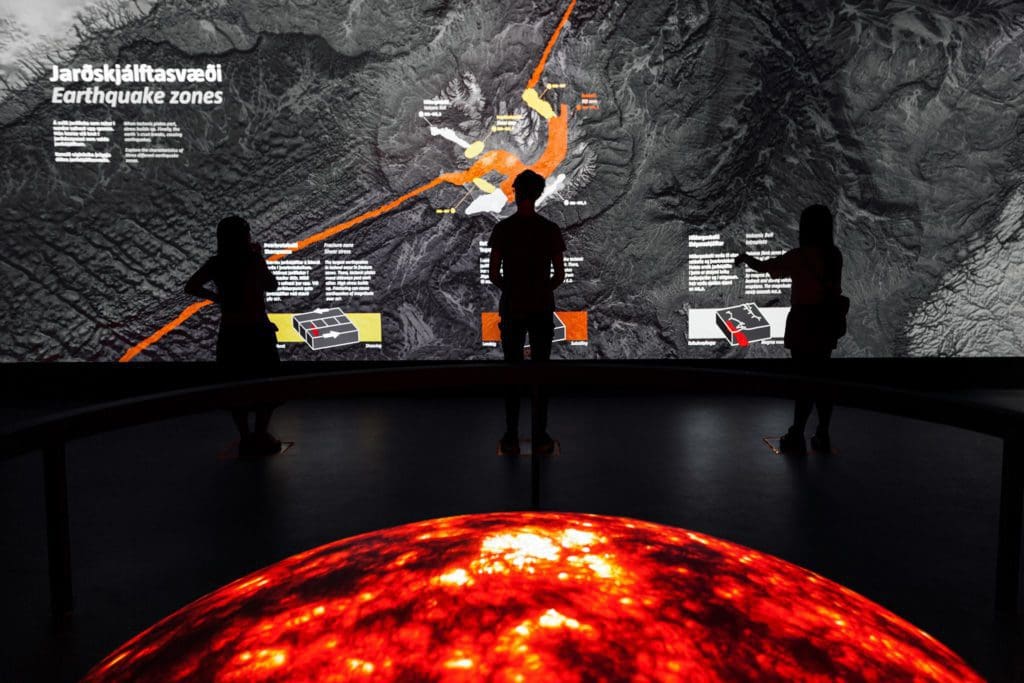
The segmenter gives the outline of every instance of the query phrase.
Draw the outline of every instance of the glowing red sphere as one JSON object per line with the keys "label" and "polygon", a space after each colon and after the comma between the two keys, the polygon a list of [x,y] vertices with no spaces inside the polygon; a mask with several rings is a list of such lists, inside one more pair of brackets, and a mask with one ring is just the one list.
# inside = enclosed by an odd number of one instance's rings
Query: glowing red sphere
{"label": "glowing red sphere", "polygon": [[981,681],[959,657],[925,633],[854,592],[780,559],[705,535],[629,519],[562,513],[497,513],[427,521],[357,536],[298,554],[203,597],[129,641],[92,670],[86,681],[276,681],[423,680],[470,681],[739,681]]}

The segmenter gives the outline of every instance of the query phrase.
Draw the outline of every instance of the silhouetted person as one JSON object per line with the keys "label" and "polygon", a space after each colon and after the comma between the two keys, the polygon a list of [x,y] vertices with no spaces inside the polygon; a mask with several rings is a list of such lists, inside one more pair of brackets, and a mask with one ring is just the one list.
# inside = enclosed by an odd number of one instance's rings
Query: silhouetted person
{"label": "silhouetted person", "polygon": [[[226,378],[233,380],[252,379],[274,374],[279,364],[276,342],[276,328],[266,314],[265,293],[277,290],[277,281],[268,268],[259,246],[251,241],[250,226],[246,220],[237,216],[230,216],[220,221],[217,228],[217,253],[203,264],[185,285],[185,292],[196,297],[210,299],[220,307],[221,319],[217,341],[216,358]],[[273,454],[280,450],[281,442],[268,432],[273,406],[262,405],[232,411],[232,416],[240,435],[239,453],[244,456]],[[254,412],[254,425],[250,431],[248,416],[249,411]],[[211,280],[216,288],[211,289],[206,286]]]}
{"label": "silhouetted person", "polygon": [[[786,321],[784,344],[789,349],[799,371],[805,374],[820,375],[824,370],[823,365],[836,347],[838,339],[833,308],[829,303],[842,293],[842,254],[833,241],[833,217],[828,208],[822,205],[812,205],[802,211],[799,226],[799,246],[778,257],[762,261],[743,253],[735,258],[736,265],[745,263],[755,271],[767,273],[774,278],[788,277],[792,279],[791,308]],[[819,422],[810,444],[818,452],[829,453],[831,448],[829,431],[833,405],[827,397],[802,396],[796,400],[793,424],[780,441],[780,451],[793,454],[806,454],[804,435],[806,424],[816,402]]]}
{"label": "silhouetted person", "polygon": [[[513,183],[517,212],[496,224],[489,241],[491,252],[489,266],[490,279],[501,291],[499,307],[501,339],[505,360],[514,364],[524,361],[524,347],[528,333],[533,362],[549,361],[554,330],[554,291],[564,280],[564,241],[558,225],[536,213],[534,205],[545,189],[544,177],[528,169],[518,175]],[[506,431],[500,443],[502,454],[519,454],[518,428],[520,401],[517,387],[510,385],[506,393]],[[533,448],[535,453],[551,453],[555,443],[547,433],[547,401],[545,392],[541,389],[535,409],[540,422],[533,427]]]}

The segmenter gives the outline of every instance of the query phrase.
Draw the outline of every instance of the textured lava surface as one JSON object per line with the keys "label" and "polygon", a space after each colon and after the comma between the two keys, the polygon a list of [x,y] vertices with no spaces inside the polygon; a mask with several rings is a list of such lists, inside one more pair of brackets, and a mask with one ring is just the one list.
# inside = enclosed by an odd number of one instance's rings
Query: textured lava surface
{"label": "textured lava surface", "polygon": [[91,671],[86,681],[195,680],[240,681],[444,680],[449,681],[627,680],[644,681],[979,681],[963,661],[932,637],[856,593],[794,565],[738,545],[685,530],[622,518],[562,513],[498,513],[431,520],[357,536],[298,554],[203,597],[126,643]]}

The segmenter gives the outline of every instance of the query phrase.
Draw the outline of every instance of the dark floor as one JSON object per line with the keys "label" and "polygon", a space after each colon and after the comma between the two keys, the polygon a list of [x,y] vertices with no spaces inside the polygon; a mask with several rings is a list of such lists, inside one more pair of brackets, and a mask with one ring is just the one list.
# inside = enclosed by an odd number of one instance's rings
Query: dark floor
{"label": "dark floor", "polygon": [[[494,454],[501,427],[500,402],[490,399],[405,399],[294,402],[278,410],[274,431],[297,445],[286,455],[257,463],[217,457],[233,437],[225,414],[210,414],[121,431],[69,445],[68,458],[76,610],[72,624],[56,634],[49,622],[41,458],[30,456],[0,464],[0,602],[4,610],[0,680],[74,680],[120,643],[186,603],[238,577],[297,552],[350,535],[421,519],[488,511],[530,508],[530,458],[506,459]],[[790,405],[774,400],[732,398],[561,397],[552,402],[552,433],[562,441],[562,454],[542,464],[541,507],[626,516],[698,530],[779,556],[852,588],[925,629],[959,653],[984,676],[995,681],[1022,680],[1018,627],[995,624],[993,600],[1001,441],[951,428],[853,410],[838,410],[833,431],[838,456],[789,459],[773,455],[759,440],[789,425]],[[8,420],[33,412],[31,406],[5,412]],[[993,400],[1018,405],[1018,394],[1003,394]]]}

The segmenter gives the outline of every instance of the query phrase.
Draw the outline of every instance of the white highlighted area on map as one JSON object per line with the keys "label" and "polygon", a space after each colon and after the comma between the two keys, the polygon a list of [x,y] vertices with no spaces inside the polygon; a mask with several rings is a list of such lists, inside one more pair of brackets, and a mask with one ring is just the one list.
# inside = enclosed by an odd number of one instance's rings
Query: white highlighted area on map
{"label": "white highlighted area on map", "polygon": [[508,198],[500,188],[496,188],[493,192],[488,193],[474,199],[467,207],[465,211],[466,215],[472,215],[484,213],[500,213],[504,208],[508,202]]}
{"label": "white highlighted area on map", "polygon": [[451,128],[445,127],[430,126],[430,134],[433,136],[439,136],[456,144],[464,150],[464,155],[468,158],[474,158],[480,155],[484,149],[485,145],[483,141],[470,142],[466,140]]}
{"label": "white highlighted area on map", "polygon": [[456,132],[452,129],[447,127],[442,127],[430,126],[430,132],[432,136],[439,136],[452,142],[464,149],[470,147],[470,143],[464,139]]}
{"label": "white highlighted area on map", "polygon": [[543,206],[552,196],[556,194],[565,186],[566,174],[563,173],[556,176],[549,176],[546,180],[545,185],[545,189],[536,203],[537,208]]}

